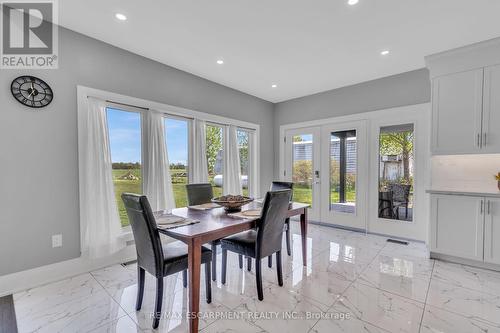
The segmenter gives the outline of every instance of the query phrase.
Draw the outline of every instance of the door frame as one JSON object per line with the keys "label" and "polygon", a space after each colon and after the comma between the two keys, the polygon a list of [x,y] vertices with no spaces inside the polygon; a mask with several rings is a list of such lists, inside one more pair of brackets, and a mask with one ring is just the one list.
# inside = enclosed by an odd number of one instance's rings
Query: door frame
{"label": "door frame", "polygon": [[[322,222],[328,223],[354,229],[365,231],[367,228],[366,215],[368,204],[368,199],[367,195],[368,189],[368,165],[369,161],[368,157],[367,140],[367,127],[366,120],[357,120],[355,121],[336,123],[331,123],[321,126],[321,165],[320,169],[321,173],[321,212],[320,216]],[[331,133],[345,130],[356,130],[356,206],[354,214],[338,212],[330,210],[330,145]]]}
{"label": "door frame", "polygon": [[321,179],[317,179],[314,175],[316,170],[321,170],[321,132],[320,127],[314,126],[312,127],[305,127],[290,129],[284,132],[284,167],[283,180],[292,182],[292,164],[291,166],[292,159],[288,161],[287,157],[292,156],[293,152],[291,148],[293,143],[291,137],[295,135],[306,134],[312,134],[313,138],[312,165],[313,178],[314,178],[312,185],[312,203],[311,208],[308,209],[309,218],[313,220],[319,220],[321,215]]}

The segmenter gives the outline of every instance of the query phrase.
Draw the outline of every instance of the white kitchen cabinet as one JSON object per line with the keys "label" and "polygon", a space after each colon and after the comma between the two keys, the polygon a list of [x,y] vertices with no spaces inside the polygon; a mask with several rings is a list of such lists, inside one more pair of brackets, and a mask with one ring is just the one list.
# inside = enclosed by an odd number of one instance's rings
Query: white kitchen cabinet
{"label": "white kitchen cabinet", "polygon": [[483,107],[482,122],[482,147],[481,151],[485,153],[500,153],[500,65],[485,67],[484,72]]}
{"label": "white kitchen cabinet", "polygon": [[488,263],[496,264],[500,264],[500,199],[496,198],[485,198],[485,207],[484,238],[484,261]]}
{"label": "white kitchen cabinet", "polygon": [[483,68],[435,77],[433,81],[432,108],[433,109],[432,130],[432,152],[435,154],[446,154],[477,153],[481,152],[481,148],[482,132],[481,133],[482,119],[483,79]]}
{"label": "white kitchen cabinet", "polygon": [[454,195],[431,194],[431,252],[433,252],[468,259],[483,261],[483,237],[484,217],[485,199],[481,197]]}

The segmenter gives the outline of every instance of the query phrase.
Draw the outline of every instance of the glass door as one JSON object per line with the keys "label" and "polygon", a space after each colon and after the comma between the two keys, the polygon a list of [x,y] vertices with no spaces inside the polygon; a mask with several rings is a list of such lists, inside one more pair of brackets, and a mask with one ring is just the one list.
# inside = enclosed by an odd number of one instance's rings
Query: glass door
{"label": "glass door", "polygon": [[364,120],[348,123],[327,125],[323,126],[321,135],[322,145],[322,183],[321,190],[322,212],[321,217],[323,221],[352,228],[366,230],[366,224],[365,218],[366,202],[367,162],[366,153],[366,128]]}
{"label": "glass door", "polygon": [[284,179],[294,182],[293,201],[310,204],[309,214],[309,218],[313,220],[319,220],[320,214],[320,156],[320,129],[317,127],[304,128],[289,130],[285,132],[285,162]]}

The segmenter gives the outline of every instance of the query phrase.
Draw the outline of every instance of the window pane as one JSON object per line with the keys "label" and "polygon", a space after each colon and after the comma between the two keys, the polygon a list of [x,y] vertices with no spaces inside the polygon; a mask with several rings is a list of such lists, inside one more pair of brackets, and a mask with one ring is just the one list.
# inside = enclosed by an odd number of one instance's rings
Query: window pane
{"label": "window pane", "polygon": [[113,173],[113,179],[115,190],[115,194],[122,226],[127,226],[129,223],[125,208],[120,195],[125,192],[142,194],[141,155],[141,113],[129,112],[107,107],[107,117],[109,132],[111,154]]}
{"label": "window pane", "polygon": [[249,132],[239,129],[238,128],[237,133],[238,144],[239,150],[240,160],[241,174],[243,189],[243,195],[247,197],[249,192],[248,187],[250,183],[249,180]]}
{"label": "window pane", "polygon": [[384,218],[408,221],[412,221],[413,214],[413,179],[414,157],[413,151],[414,133],[414,129],[413,124],[405,124],[403,125],[389,126],[380,128],[379,146],[380,146],[379,159],[379,217]]}
{"label": "window pane", "polygon": [[224,146],[223,141],[223,128],[218,126],[212,125],[207,124],[206,129],[206,147],[207,159],[208,167],[209,179],[213,187],[214,197],[222,196],[223,178],[224,156],[223,151]]}
{"label": "window pane", "polygon": [[175,199],[176,207],[183,207],[187,206],[186,190],[185,186],[188,182],[188,167],[189,141],[188,137],[189,133],[189,124],[187,120],[169,118],[165,118],[165,132],[166,144],[170,166],[170,170],[174,195]]}
{"label": "window pane", "polygon": [[356,130],[350,130],[346,131],[340,131],[331,133],[330,140],[330,210],[346,213],[355,213],[356,201],[356,186],[357,164],[357,145]]}
{"label": "window pane", "polygon": [[312,207],[312,193],[313,171],[313,149],[313,138],[312,134],[305,134],[301,135],[294,135],[292,138],[292,180],[294,184],[293,193],[293,201],[310,204]]}

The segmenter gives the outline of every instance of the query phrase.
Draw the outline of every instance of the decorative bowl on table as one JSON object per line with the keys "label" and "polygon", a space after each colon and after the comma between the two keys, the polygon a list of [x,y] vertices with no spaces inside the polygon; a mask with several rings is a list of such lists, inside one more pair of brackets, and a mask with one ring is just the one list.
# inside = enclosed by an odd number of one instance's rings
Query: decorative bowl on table
{"label": "decorative bowl on table", "polygon": [[252,198],[240,195],[227,195],[223,196],[217,197],[211,200],[212,202],[224,207],[224,209],[228,212],[234,212],[241,211],[241,207],[253,201],[254,199]]}

